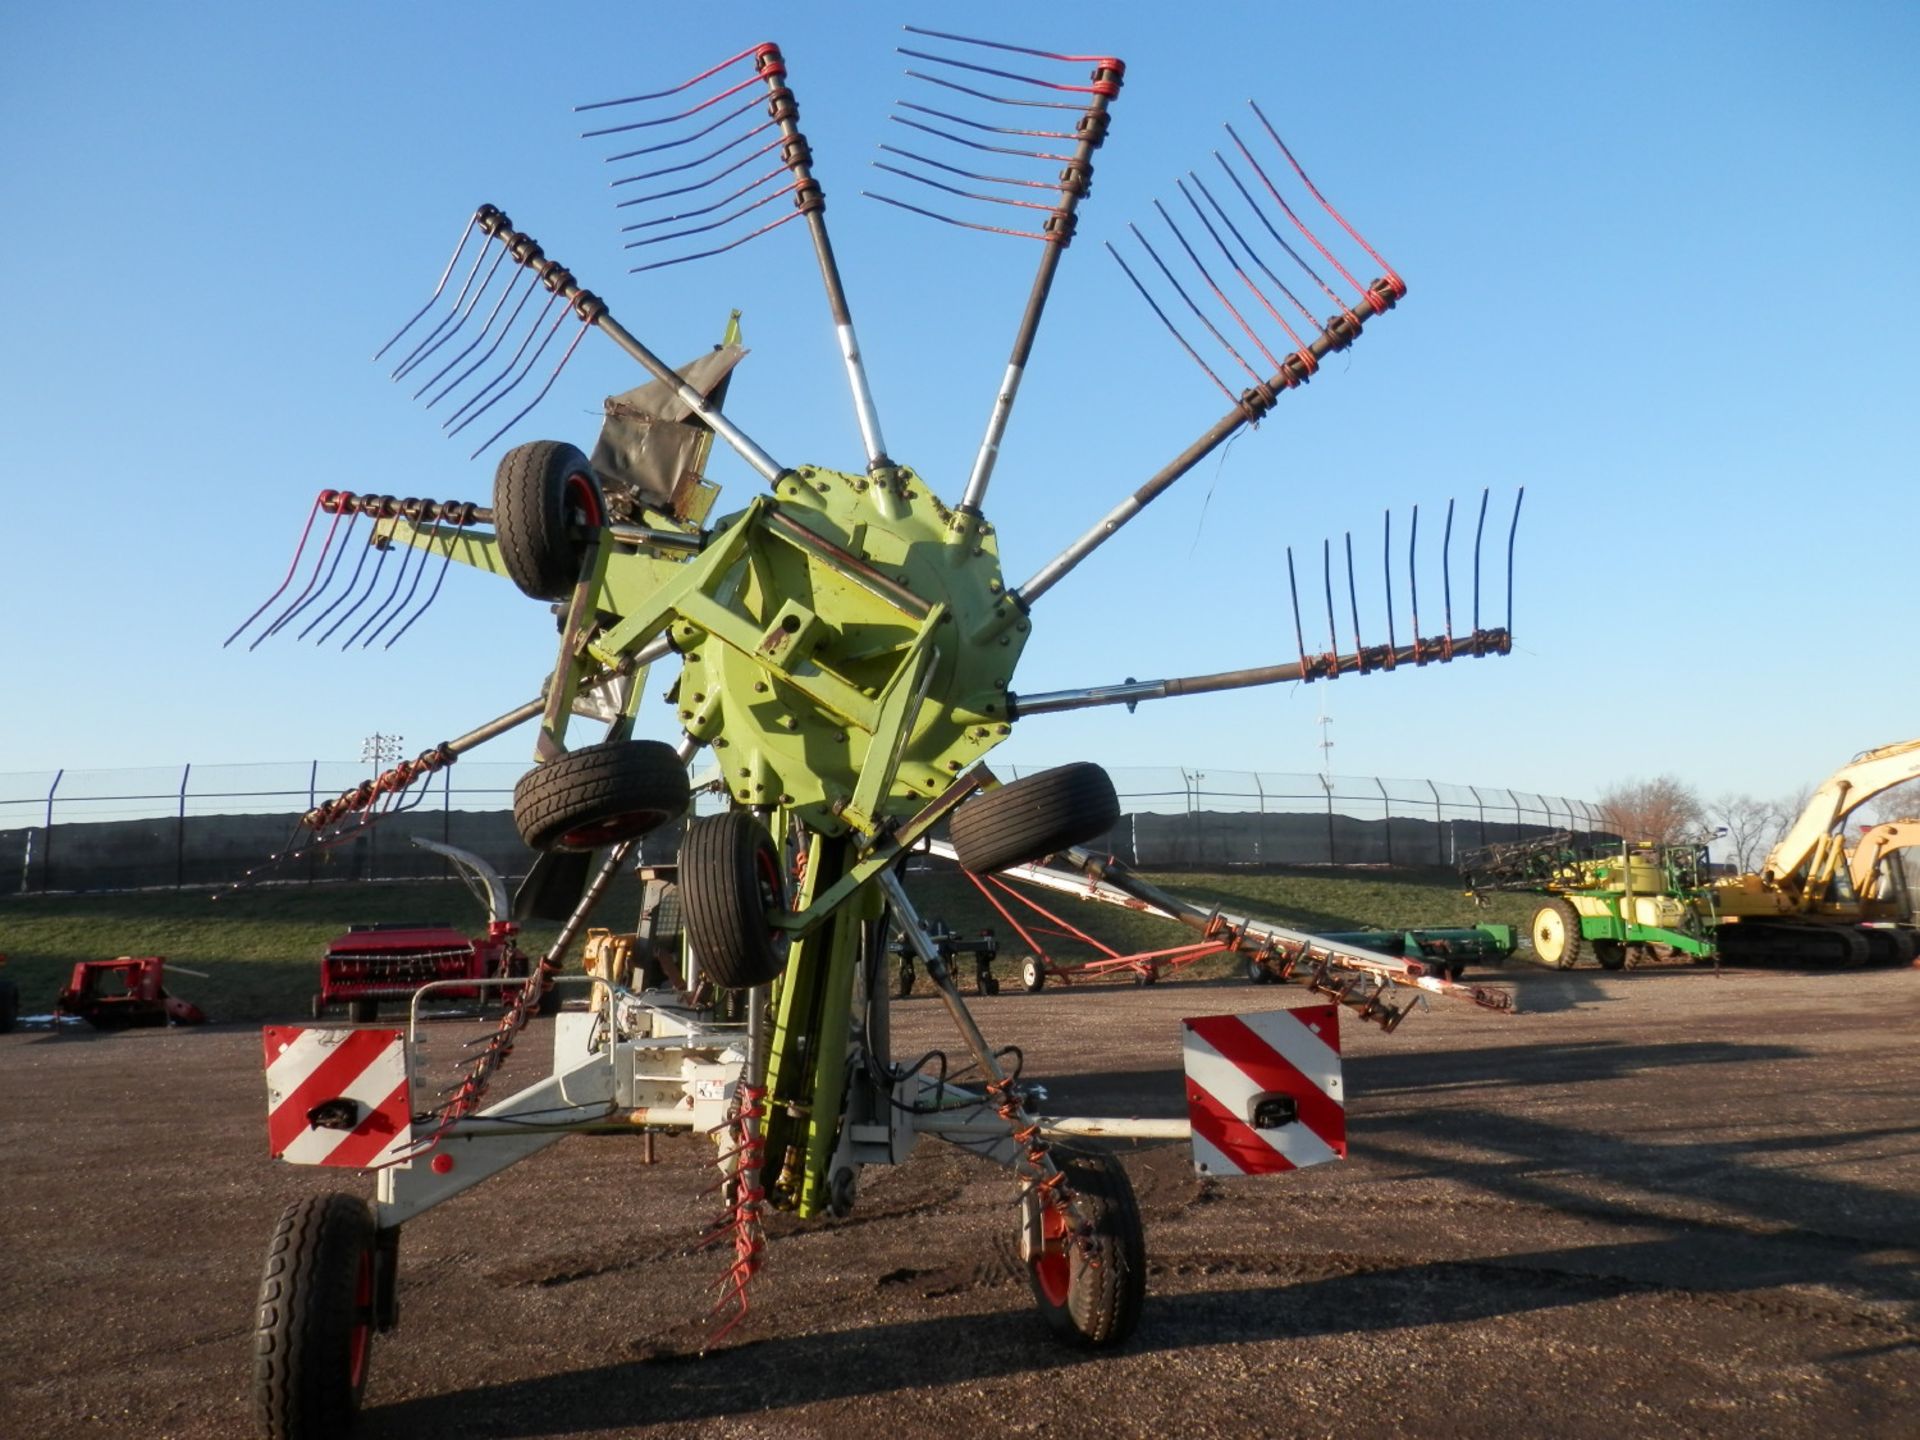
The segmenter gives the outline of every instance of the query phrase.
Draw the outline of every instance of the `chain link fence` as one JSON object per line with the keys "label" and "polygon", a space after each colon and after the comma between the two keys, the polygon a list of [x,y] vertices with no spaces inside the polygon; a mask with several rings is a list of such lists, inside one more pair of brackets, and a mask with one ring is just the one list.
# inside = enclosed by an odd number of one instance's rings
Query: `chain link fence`
{"label": "chain link fence", "polygon": [[[0,895],[222,885],[249,879],[304,881],[424,878],[445,875],[445,861],[409,843],[416,834],[474,851],[509,876],[523,873],[531,859],[511,821],[512,790],[526,766],[521,763],[466,761],[437,773],[405,795],[404,804],[334,843],[315,845],[297,823],[305,810],[368,779],[368,766],[343,762],[310,762],[0,774]],[[1302,865],[1451,866],[1465,850],[1559,830],[1592,835],[1603,828],[1592,804],[1501,787],[1380,778],[1173,768],[1112,768],[1124,814],[1104,846],[1130,864],[1159,869]],[[994,771],[1009,780],[1034,768],[1001,764]]]}

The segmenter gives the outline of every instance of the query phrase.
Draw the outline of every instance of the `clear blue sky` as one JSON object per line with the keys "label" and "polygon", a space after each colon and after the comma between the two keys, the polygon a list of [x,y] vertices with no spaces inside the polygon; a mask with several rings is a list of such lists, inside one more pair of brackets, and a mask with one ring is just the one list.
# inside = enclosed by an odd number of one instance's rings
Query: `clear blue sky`
{"label": "clear blue sky", "polygon": [[[859,469],[861,457],[811,259],[799,226],[664,278],[626,276],[604,167],[572,104],[665,85],[762,38],[786,49],[893,454],[956,494],[976,446],[1036,256],[1032,246],[954,232],[858,198],[899,84],[901,19],[1129,60],[1127,83],[989,501],[1013,580],[1023,579],[1218,416],[1222,401],[1161,333],[1100,248],[1220,141],[1220,123],[1256,97],[1329,193],[1408,278],[1409,300],[1260,429],[1204,465],[1041,603],[1017,688],[1039,690],[1291,659],[1282,552],[1347,530],[1374,555],[1380,512],[1526,486],[1512,657],[1430,670],[1028,721],[1003,753],[1016,760],[1306,771],[1320,767],[1319,690],[1333,719],[1333,769],[1591,794],[1624,777],[1670,771],[1706,791],[1788,792],[1863,747],[1920,733],[1909,592],[1915,493],[1920,10],[1901,4],[999,5],[883,5],[0,5],[0,190],[12,252],[0,303],[1,771],[353,757],[372,730],[437,741],[532,696],[551,661],[552,620],[504,584],[456,572],[434,611],[392,651],[220,650],[220,639],[275,586],[319,487],[486,499],[492,457],[469,463],[367,358],[425,296],[464,217],[482,200],[502,205],[670,359],[700,352],[739,305],[753,353],[734,383],[730,413],[780,459]],[[599,398],[641,378],[615,348],[592,336],[552,397],[498,447],[549,435],[591,445]],[[729,456],[714,471],[738,504],[758,483]],[[498,761],[528,753],[524,733],[481,752]]]}

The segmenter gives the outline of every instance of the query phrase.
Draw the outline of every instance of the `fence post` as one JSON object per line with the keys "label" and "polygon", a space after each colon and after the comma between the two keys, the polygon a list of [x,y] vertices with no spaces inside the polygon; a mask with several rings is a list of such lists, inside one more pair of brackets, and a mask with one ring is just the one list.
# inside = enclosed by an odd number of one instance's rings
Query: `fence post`
{"label": "fence post", "polygon": [[1477,811],[1478,846],[1483,849],[1487,844],[1485,808],[1485,804],[1476,787],[1469,785],[1467,787],[1474,798]]}
{"label": "fence post", "polygon": [[176,870],[175,889],[184,887],[185,827],[186,819],[186,798],[191,766],[190,762],[183,766],[179,789],[176,830]]}
{"label": "fence post", "polygon": [[1447,838],[1441,800],[1435,785],[1430,778],[1426,780],[1434,799],[1436,828],[1436,862],[1444,866],[1447,862]]}
{"label": "fence post", "polygon": [[1337,851],[1336,847],[1333,805],[1333,788],[1330,774],[1321,777],[1326,803],[1327,838],[1327,864],[1331,866],[1337,863]]}
{"label": "fence post", "polygon": [[[317,774],[318,762],[316,758],[310,762],[309,790],[309,803],[306,813],[310,814],[317,806]],[[307,883],[312,884],[316,880],[317,850],[313,845],[307,844]]]}
{"label": "fence post", "polygon": [[45,808],[44,841],[41,858],[41,880],[40,889],[44,892],[51,888],[51,863],[53,852],[53,819],[55,794],[64,775],[64,767],[57,771],[47,794]]}
{"label": "fence post", "polygon": [[443,769],[444,783],[443,825],[442,844],[451,844],[451,765]]}
{"label": "fence post", "polygon": [[1391,840],[1391,803],[1384,786],[1379,777],[1375,777],[1375,784],[1380,791],[1383,803],[1383,828],[1385,839],[1385,863],[1390,867],[1394,864]]}
{"label": "fence post", "polygon": [[1521,833],[1523,824],[1521,807],[1515,792],[1508,788],[1507,793],[1515,812],[1515,827],[1513,839],[1518,842],[1522,837]]}

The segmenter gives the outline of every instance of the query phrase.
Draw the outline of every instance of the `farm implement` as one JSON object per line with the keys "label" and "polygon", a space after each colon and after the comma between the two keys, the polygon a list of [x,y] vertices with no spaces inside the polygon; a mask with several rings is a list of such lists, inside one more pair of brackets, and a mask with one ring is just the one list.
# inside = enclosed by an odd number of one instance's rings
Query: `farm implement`
{"label": "farm implement", "polygon": [[[274,1028],[266,1037],[272,1147],[284,1159],[375,1171],[375,1205],[341,1192],[290,1205],[273,1234],[257,1317],[254,1404],[266,1434],[338,1433],[360,1404],[372,1334],[395,1323],[400,1232],[407,1222],[574,1132],[693,1132],[714,1142],[724,1208],[706,1239],[729,1257],[713,1316],[715,1343],[746,1315],[770,1206],[806,1218],[850,1212],[864,1166],[900,1163],[923,1134],[962,1144],[1013,1172],[1018,1252],[1047,1325],[1071,1343],[1118,1345],[1138,1320],[1146,1276],[1144,1237],[1124,1167],[1087,1139],[1188,1139],[1207,1174],[1279,1171],[1343,1155],[1337,1016],[1342,1007],[1392,1029],[1418,992],[1454,993],[1419,964],[1214,916],[1209,923],[1330,1003],[1187,1021],[1188,1119],[1124,1120],[1045,1115],[1018,1050],[989,1042],[954,984],[952,946],[920,919],[899,878],[908,855],[944,822],[961,865],[981,874],[1075,850],[1113,825],[1119,802],[1104,770],[1081,762],[1000,784],[984,760],[1016,723],[1044,713],[1508,653],[1508,629],[1480,629],[1477,533],[1472,634],[1437,636],[1400,638],[1346,652],[1334,633],[1331,547],[1322,547],[1330,648],[1309,654],[1295,594],[1297,659],[1230,672],[1030,694],[1012,684],[1040,600],[1147,505],[1396,307],[1406,287],[1313,187],[1259,110],[1215,181],[1177,184],[1191,220],[1157,207],[1191,277],[1245,341],[1231,344],[1141,232],[1132,232],[1160,278],[1250,378],[1234,390],[1177,334],[1229,401],[1227,413],[1020,586],[1006,584],[985,499],[1056,269],[1071,242],[1125,72],[1121,63],[916,31],[910,72],[937,105],[900,101],[903,128],[1046,167],[1040,178],[987,176],[890,145],[882,171],[968,206],[1015,205],[1030,230],[878,195],[892,207],[1038,243],[1040,260],[978,452],[955,504],[888,453],[825,221],[824,198],[781,50],[759,44],[671,89],[602,104],[617,153],[636,274],[729,251],[799,219],[811,238],[866,460],[860,470],[781,462],[724,413],[738,338],[675,371],[496,206],[474,213],[432,295],[382,353],[456,434],[537,386],[473,453],[483,453],[542,398],[589,331],[599,331],[651,377],[611,400],[592,455],[558,440],[515,445],[498,461],[491,505],[323,491],[282,586],[237,631],[395,644],[438,593],[452,561],[501,576],[561,616],[558,658],[539,696],[312,811],[313,845],[400,804],[407,787],[517,724],[537,719],[536,764],[515,786],[514,822],[538,858],[521,894],[565,920],[525,982],[434,981],[415,992],[415,1009],[445,984],[503,984],[510,996],[498,1025],[447,1093],[423,1094],[412,1029]],[[640,989],[609,938],[598,939],[591,1002],[555,1017],[552,1074],[503,1097],[491,1084],[640,838],[690,811],[689,761],[704,748],[718,768],[722,812],[688,819],[675,871],[686,947],[681,983]],[[951,1015],[959,1048],[900,1062],[890,1045],[888,968],[896,932]],[[1272,177],[1288,174],[1385,273],[1361,284],[1308,227]],[[766,482],[766,492],[718,517],[704,464],[716,436]],[[674,658],[672,742],[637,736],[651,668]],[[1324,323],[1268,267],[1288,263],[1334,308]],[[952,115],[957,96],[1021,108],[1008,125]],[[1233,273],[1266,314],[1257,324],[1228,301],[1213,272]],[[606,724],[604,739],[573,743],[577,716]],[[1164,322],[1166,310],[1116,249],[1112,254]],[[1312,263],[1281,236],[1285,225],[1311,241]],[[304,584],[306,542],[326,522]]]}

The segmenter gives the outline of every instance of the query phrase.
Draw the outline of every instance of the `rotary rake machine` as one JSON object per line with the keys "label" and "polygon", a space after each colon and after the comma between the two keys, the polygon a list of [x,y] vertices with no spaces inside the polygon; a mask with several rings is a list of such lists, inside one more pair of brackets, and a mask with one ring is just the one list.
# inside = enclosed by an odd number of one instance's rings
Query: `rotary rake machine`
{"label": "rotary rake machine", "polygon": [[[372,1334],[394,1324],[399,1233],[407,1221],[571,1133],[695,1131],[716,1141],[726,1209],[706,1239],[731,1255],[712,1314],[716,1341],[745,1314],[769,1205],[809,1217],[851,1209],[863,1166],[900,1163],[923,1133],[958,1142],[1010,1168],[1018,1184],[1018,1246],[1042,1315],[1063,1339],[1103,1347],[1126,1339],[1142,1307],[1145,1243],[1124,1168],[1077,1137],[1192,1138],[1197,1164],[1215,1173],[1287,1169],[1345,1153],[1338,1118],[1338,1012],[1343,1007],[1391,1027],[1422,992],[1452,993],[1416,963],[1279,932],[1261,937],[1277,975],[1307,983],[1335,1004],[1188,1022],[1190,1123],[1041,1115],[1018,1050],[988,1043],[900,880],[911,850],[944,824],[962,865],[981,874],[1087,844],[1114,825],[1119,803],[1107,774],[1084,762],[999,784],[983,760],[1016,722],[1038,714],[1508,652],[1506,628],[1361,646],[1256,669],[1031,695],[1012,687],[1038,601],[1165,490],[1394,308],[1406,291],[1397,273],[1359,283],[1289,204],[1273,177],[1288,175],[1375,261],[1254,108],[1210,185],[1196,174],[1177,187],[1193,219],[1160,210],[1173,244],[1133,232],[1162,288],[1112,250],[1136,288],[1228,399],[1228,412],[1028,580],[1006,584],[985,498],[1056,270],[1070,245],[1125,74],[1122,63],[914,30],[908,72],[918,87],[892,117],[915,146],[882,146],[881,171],[941,200],[875,199],[943,222],[1037,242],[1040,262],[976,458],[954,505],[887,452],[783,53],[762,43],[671,89],[590,106],[632,173],[614,181],[637,274],[719,254],[799,220],[812,238],[866,459],[856,471],[779,461],[723,411],[738,336],[676,371],[616,320],[609,305],[492,205],[476,211],[430,298],[382,353],[452,433],[478,432],[524,394],[532,396],[473,451],[482,454],[541,399],[590,330],[615,343],[651,378],[612,400],[592,455],[556,440],[517,445],[499,459],[491,505],[323,491],[282,586],[228,642],[285,603],[257,632],[394,644],[438,593],[452,561],[501,576],[561,615],[558,660],[539,697],[313,810],[313,845],[400,804],[412,783],[525,720],[539,720],[535,765],[515,787],[514,820],[537,857],[521,907],[565,920],[454,1087],[430,1101],[413,1094],[413,1030],[284,1028],[266,1032],[270,1138],[278,1156],[375,1172],[375,1205],[341,1192],[290,1205],[272,1236],[255,1333],[257,1417],[267,1434],[337,1433],[359,1406]],[[690,811],[689,761],[707,750],[726,809],[688,819],[677,861],[688,974],[648,991],[603,965],[589,1003],[556,1016],[552,1074],[502,1098],[489,1085],[638,839]],[[897,929],[950,1012],[966,1059],[895,1061],[888,1040],[888,949]],[[716,519],[704,462],[716,436],[767,484],[765,492]],[[641,694],[651,668],[674,657],[675,743],[637,736]],[[1230,389],[1168,316],[1172,296],[1251,380]],[[1334,310],[1323,323],[1270,266],[1286,264]],[[570,721],[605,721],[605,739],[570,744]],[[1236,309],[1213,272],[1234,274],[1252,299]],[[303,557],[322,513],[328,520],[304,586]]]}

